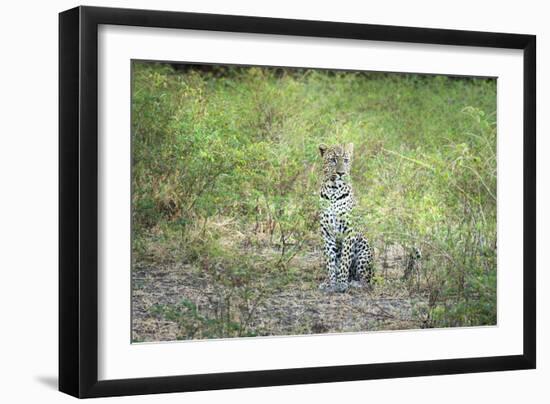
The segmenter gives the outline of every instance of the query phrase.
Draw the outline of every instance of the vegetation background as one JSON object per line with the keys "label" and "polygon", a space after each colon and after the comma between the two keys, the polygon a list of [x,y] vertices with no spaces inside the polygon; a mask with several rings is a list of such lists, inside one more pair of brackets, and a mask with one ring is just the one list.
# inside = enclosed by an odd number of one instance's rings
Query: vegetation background
{"label": "vegetation background", "polygon": [[[159,64],[135,61],[133,65],[132,104],[132,226],[132,295],[133,341],[149,341],[267,335],[286,335],[371,330],[496,325],[496,79],[302,69]],[[325,275],[317,217],[321,164],[317,144],[351,143],[355,145],[352,178],[363,228],[376,249],[374,287],[337,295],[320,293],[316,288]],[[413,246],[419,246],[424,254],[416,275],[404,276],[408,253]]]}

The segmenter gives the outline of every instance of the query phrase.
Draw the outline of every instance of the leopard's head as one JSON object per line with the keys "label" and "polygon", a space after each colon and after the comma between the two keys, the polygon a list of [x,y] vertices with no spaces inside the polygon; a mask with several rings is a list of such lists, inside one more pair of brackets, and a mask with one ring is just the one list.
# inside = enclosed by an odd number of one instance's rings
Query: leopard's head
{"label": "leopard's head", "polygon": [[337,181],[335,180],[349,181],[351,167],[353,154],[353,143],[349,143],[347,144],[341,144],[330,146],[323,144],[319,145],[319,150],[323,160],[323,172],[325,181]]}

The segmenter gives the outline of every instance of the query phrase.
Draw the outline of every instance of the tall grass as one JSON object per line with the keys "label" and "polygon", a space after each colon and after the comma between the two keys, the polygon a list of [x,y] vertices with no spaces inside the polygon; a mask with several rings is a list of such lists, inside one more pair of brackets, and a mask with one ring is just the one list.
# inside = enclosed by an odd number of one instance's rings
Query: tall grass
{"label": "tall grass", "polygon": [[424,253],[420,283],[414,287],[428,299],[428,306],[417,309],[427,327],[496,324],[496,80],[459,78],[439,76],[246,67],[188,67],[175,69],[169,65],[134,62],[132,108],[133,254],[135,262],[187,262],[208,270],[226,268],[233,280],[240,269],[246,273],[238,282],[254,282],[263,277],[263,271],[277,271],[282,279],[313,276],[302,272],[294,257],[305,251],[316,251],[320,245],[317,211],[320,164],[318,143],[355,143],[352,177],[363,228],[379,251],[388,245],[419,246]]}

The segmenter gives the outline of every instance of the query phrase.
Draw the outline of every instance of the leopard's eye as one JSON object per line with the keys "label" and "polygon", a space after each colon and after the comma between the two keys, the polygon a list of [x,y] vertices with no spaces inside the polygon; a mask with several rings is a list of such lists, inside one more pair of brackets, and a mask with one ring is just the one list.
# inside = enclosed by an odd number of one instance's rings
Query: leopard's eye
{"label": "leopard's eye", "polygon": [[348,164],[350,160],[349,158],[345,158],[344,161],[347,165]]}
{"label": "leopard's eye", "polygon": [[332,158],[331,161],[332,164],[336,164],[336,158]]}

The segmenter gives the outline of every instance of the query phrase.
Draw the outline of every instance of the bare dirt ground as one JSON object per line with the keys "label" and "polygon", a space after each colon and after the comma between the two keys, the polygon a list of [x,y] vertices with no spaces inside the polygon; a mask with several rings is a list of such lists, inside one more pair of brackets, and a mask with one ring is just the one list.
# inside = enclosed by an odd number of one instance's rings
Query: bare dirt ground
{"label": "bare dirt ground", "polygon": [[415,309],[425,304],[426,299],[419,293],[411,292],[412,288],[402,279],[405,263],[403,249],[396,245],[377,255],[375,266],[377,271],[374,285],[369,288],[353,288],[345,293],[326,293],[318,290],[318,282],[324,276],[320,257],[318,253],[303,254],[295,258],[300,267],[319,274],[318,279],[299,279],[277,290],[272,290],[265,296],[260,296],[247,301],[243,300],[229,312],[221,307],[233,293],[226,288],[222,291],[208,275],[192,266],[183,264],[155,265],[136,264],[133,273],[133,291],[132,306],[133,340],[137,342],[168,341],[190,338],[215,338],[219,336],[197,331],[191,334],[185,327],[201,327],[188,320],[183,322],[160,313],[155,307],[176,307],[183,299],[192,303],[200,315],[219,322],[227,317],[231,322],[241,324],[245,330],[255,331],[244,335],[293,335],[421,328],[422,322]]}

